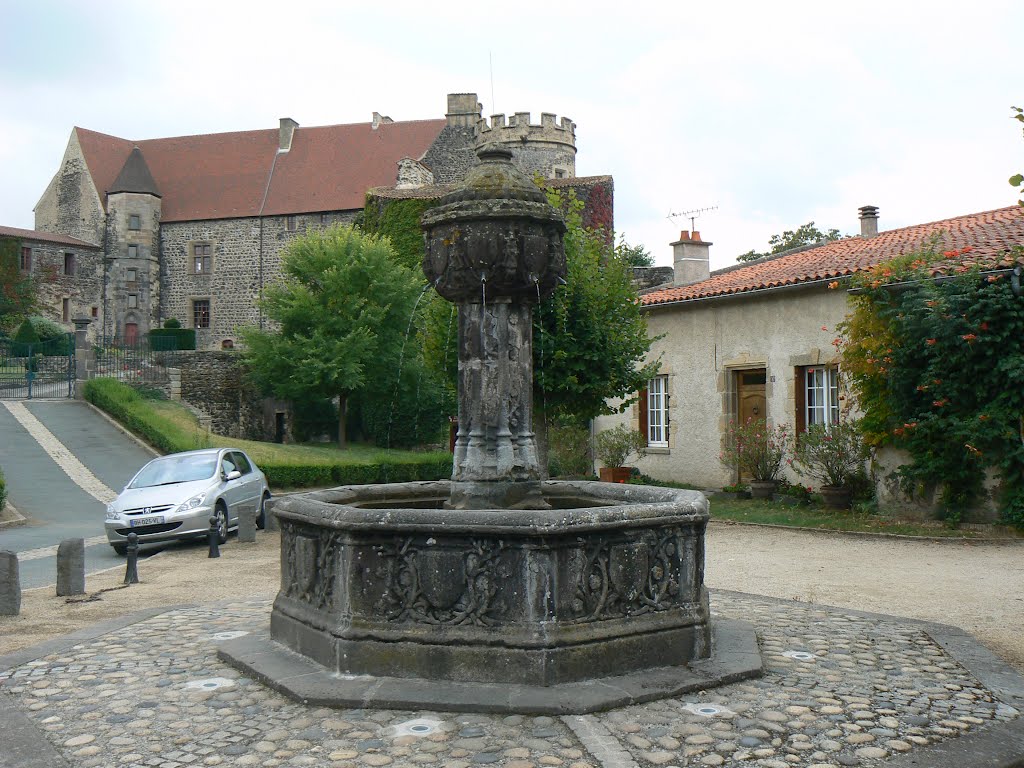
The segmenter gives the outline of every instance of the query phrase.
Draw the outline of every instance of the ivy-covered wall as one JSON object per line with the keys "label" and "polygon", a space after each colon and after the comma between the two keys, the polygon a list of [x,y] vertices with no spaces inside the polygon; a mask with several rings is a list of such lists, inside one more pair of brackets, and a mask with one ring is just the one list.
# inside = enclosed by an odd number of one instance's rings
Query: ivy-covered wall
{"label": "ivy-covered wall", "polygon": [[390,238],[393,247],[401,263],[420,272],[424,253],[424,241],[420,223],[420,219],[424,212],[438,204],[440,196],[399,198],[377,195],[372,192],[367,194],[361,227],[365,232]]}

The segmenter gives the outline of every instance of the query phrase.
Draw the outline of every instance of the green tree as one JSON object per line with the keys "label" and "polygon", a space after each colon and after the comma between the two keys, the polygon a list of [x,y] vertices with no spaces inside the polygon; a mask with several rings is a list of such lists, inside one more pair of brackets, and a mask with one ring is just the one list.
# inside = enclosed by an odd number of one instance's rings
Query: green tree
{"label": "green tree", "polygon": [[33,279],[21,271],[19,262],[21,242],[13,238],[0,238],[0,332],[9,331],[31,313],[36,303],[36,291]]}
{"label": "green tree", "polygon": [[652,255],[642,244],[632,245],[627,242],[624,235],[621,235],[615,248],[616,254],[620,258],[627,264],[632,267],[650,267],[654,266],[654,260]]}
{"label": "green tree", "polygon": [[[652,343],[632,278],[631,265],[620,248],[612,247],[600,231],[586,229],[582,223],[582,205],[571,193],[567,205],[565,246],[567,266],[566,284],[559,287],[551,298],[534,309],[534,400],[540,434],[543,440],[548,418],[558,416],[585,422],[601,414],[620,411],[635,400],[638,392],[657,371],[658,363],[642,364]],[[561,194],[551,189],[546,191],[553,206],[562,207]],[[608,404],[613,400],[622,401],[617,409]]]}
{"label": "green tree", "polygon": [[795,231],[785,231],[781,234],[772,235],[769,240],[769,250],[765,252],[757,252],[752,250],[738,256],[736,261],[743,262],[752,261],[799,247],[834,241],[843,237],[839,230],[834,228],[823,232],[816,227],[812,221],[798,227]]}
{"label": "green tree", "polygon": [[337,397],[339,402],[339,447],[346,444],[346,415],[349,396],[366,386],[386,386],[386,373],[396,371],[402,342],[422,281],[409,269],[397,263],[389,243],[351,227],[340,227],[313,232],[294,240],[282,256],[282,281],[267,288],[260,303],[269,318],[280,327],[273,332],[250,328],[241,333],[247,348],[246,355],[253,377],[264,390],[290,400]]}

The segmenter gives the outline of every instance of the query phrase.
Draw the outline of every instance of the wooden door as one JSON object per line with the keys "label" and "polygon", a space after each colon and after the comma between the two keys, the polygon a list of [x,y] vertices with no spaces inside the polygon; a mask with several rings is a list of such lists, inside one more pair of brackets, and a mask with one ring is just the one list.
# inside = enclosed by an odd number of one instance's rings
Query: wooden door
{"label": "wooden door", "polygon": [[765,390],[766,376],[766,368],[737,371],[738,419],[741,425],[752,419],[767,419]]}

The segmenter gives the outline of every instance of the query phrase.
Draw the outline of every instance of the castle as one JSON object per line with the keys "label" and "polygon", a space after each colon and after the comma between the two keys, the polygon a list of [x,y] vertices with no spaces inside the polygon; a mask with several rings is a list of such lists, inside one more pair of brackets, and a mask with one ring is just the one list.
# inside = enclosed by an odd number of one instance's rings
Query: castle
{"label": "castle", "polygon": [[[196,330],[197,349],[231,348],[240,326],[265,324],[257,303],[265,286],[280,276],[280,254],[292,239],[308,230],[356,221],[370,188],[383,188],[394,197],[458,183],[476,160],[475,148],[492,141],[512,147],[515,163],[532,176],[538,174],[561,186],[587,185],[575,177],[575,123],[545,112],[537,125],[526,112],[484,118],[476,93],[448,94],[446,118],[400,122],[374,112],[370,123],[306,127],[287,117],[274,129],[132,141],[74,127],[60,166],[35,208],[35,231],[0,228],[0,236],[19,238],[22,268],[33,272],[45,267],[53,277],[43,298],[55,320],[91,317],[90,337],[133,341],[171,317]],[[611,178],[595,177],[606,184],[607,225],[611,225]]]}

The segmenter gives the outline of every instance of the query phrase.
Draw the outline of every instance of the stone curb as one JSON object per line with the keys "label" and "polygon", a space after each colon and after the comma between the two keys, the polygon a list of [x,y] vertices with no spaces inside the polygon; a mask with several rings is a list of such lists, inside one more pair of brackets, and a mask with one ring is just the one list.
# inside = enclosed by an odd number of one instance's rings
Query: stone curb
{"label": "stone curb", "polygon": [[715,519],[713,511],[709,524],[715,524],[723,526],[739,526],[787,531],[796,531],[817,534],[839,535],[851,537],[861,537],[869,539],[890,539],[936,543],[976,544],[1017,546],[1024,545],[1024,537],[1014,538],[1005,538],[983,537],[975,538],[950,536],[946,537],[938,536],[919,536],[903,534],[863,531],[850,531],[794,526]]}
{"label": "stone curb", "polygon": [[9,500],[1,511],[0,509],[0,529],[11,527],[22,526],[28,524],[28,518],[20,513]]}

